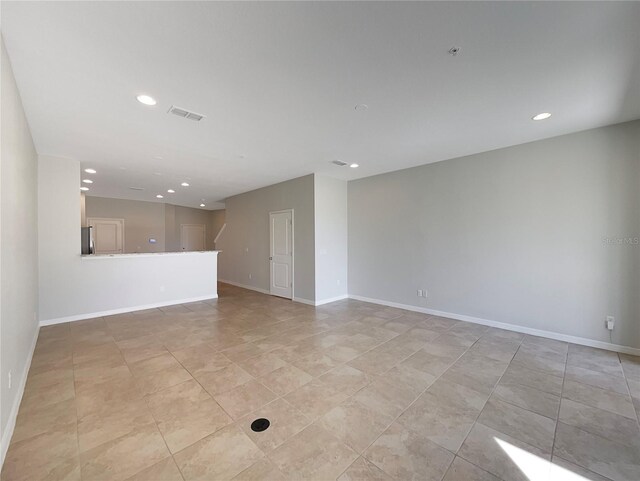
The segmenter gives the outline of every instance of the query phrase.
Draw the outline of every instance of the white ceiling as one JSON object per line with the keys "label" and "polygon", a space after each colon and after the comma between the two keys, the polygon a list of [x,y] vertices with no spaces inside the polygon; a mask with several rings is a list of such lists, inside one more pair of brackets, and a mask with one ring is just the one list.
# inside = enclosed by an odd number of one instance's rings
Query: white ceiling
{"label": "white ceiling", "polygon": [[[208,209],[228,196],[314,172],[352,179],[624,121],[640,118],[640,2],[374,3],[43,2],[2,2],[2,28],[38,153],[72,157],[99,171],[89,194],[156,201],[155,195],[173,187],[178,193],[165,195],[165,201],[195,207],[205,198]],[[165,113],[172,104],[208,115],[200,124]],[[141,92],[157,98],[156,107],[144,107],[134,99]],[[331,165],[334,159],[360,163],[359,170]],[[534,123],[530,117],[545,110],[554,113],[550,120]],[[456,58],[447,54],[452,45],[462,48]],[[353,108],[362,102],[370,107],[362,113]],[[189,188],[178,187],[184,179],[191,183]],[[145,187],[142,193],[128,187]]]}

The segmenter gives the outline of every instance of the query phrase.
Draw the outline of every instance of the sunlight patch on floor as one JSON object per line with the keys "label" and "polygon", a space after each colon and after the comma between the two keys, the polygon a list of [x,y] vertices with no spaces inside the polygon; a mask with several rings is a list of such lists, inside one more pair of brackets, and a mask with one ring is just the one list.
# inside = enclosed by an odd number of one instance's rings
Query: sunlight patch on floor
{"label": "sunlight patch on floor", "polygon": [[588,479],[560,466],[553,464],[545,459],[531,453],[498,438],[494,437],[496,442],[530,481],[588,481]]}

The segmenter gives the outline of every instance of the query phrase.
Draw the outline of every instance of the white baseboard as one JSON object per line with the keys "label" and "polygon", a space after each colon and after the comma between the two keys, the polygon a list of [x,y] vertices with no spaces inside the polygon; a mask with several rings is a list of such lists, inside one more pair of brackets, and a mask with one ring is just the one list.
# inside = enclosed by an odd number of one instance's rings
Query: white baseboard
{"label": "white baseboard", "polygon": [[238,287],[246,289],[251,290],[265,294],[270,295],[269,291],[261,288],[242,284],[237,282],[227,280],[219,279],[218,278],[218,282],[229,284]]}
{"label": "white baseboard", "polygon": [[36,330],[25,366],[18,387],[17,394],[14,400],[5,429],[4,429],[0,443],[0,469],[4,462],[15,426],[21,402],[24,392],[28,375],[37,341],[39,333],[39,326],[36,326]]}
{"label": "white baseboard", "polygon": [[[271,295],[270,291],[268,290],[253,286],[243,284],[233,281],[219,279],[219,282],[229,284],[241,288],[258,292],[267,295]],[[293,297],[292,301],[301,303],[309,305],[315,305],[314,301],[309,300],[304,298]]]}
{"label": "white baseboard", "polygon": [[[333,302],[340,300],[346,299],[350,296],[346,295],[339,296],[332,298],[326,299],[319,301],[314,301],[304,298],[299,297],[295,297],[292,299],[293,301],[313,306],[317,306]],[[233,281],[219,279],[219,282],[229,284],[238,287],[246,289],[251,290],[265,294],[270,295],[270,293],[268,290],[253,286],[243,284]]]}
{"label": "white baseboard", "polygon": [[217,292],[215,294],[183,299],[179,299],[150,304],[133,306],[109,310],[75,315],[39,321],[41,327],[68,322],[72,322],[82,320],[131,312],[180,304],[203,301],[218,298]]}
{"label": "white baseboard", "polygon": [[312,306],[316,306],[316,304],[314,301],[304,298],[295,297],[294,296],[293,301],[296,302]]}
{"label": "white baseboard", "polygon": [[352,299],[407,310],[432,315],[444,317],[493,327],[522,333],[587,346],[633,355],[640,356],[640,349],[606,342],[548,331],[495,321],[464,315],[404,304],[383,300],[365,297],[357,295],[348,295]]}
{"label": "white baseboard", "polygon": [[331,298],[329,298],[321,300],[315,302],[315,306],[320,306],[326,304],[335,302],[349,298],[349,294],[346,294],[338,296]]}

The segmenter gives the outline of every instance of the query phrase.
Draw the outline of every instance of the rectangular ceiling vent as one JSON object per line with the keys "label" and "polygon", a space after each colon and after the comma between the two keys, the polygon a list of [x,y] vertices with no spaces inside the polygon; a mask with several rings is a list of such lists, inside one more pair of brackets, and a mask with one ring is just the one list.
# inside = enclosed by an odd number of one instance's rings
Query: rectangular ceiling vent
{"label": "rectangular ceiling vent", "polygon": [[129,189],[137,191],[144,191],[144,188],[140,187],[129,187]]}
{"label": "rectangular ceiling vent", "polygon": [[196,121],[202,121],[206,116],[202,114],[195,113],[179,107],[171,106],[168,112],[178,116],[184,118]]}
{"label": "rectangular ceiling vent", "polygon": [[347,163],[340,160],[333,160],[332,163],[339,166],[346,166],[347,164]]}

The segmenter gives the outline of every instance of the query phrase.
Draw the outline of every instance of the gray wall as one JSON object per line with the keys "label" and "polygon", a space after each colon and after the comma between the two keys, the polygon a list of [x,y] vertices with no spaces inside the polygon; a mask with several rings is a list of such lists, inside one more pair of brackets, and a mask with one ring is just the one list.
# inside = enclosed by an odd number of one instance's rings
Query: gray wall
{"label": "gray wall", "polygon": [[[1,271],[0,348],[1,354],[0,367],[0,431],[2,435],[2,461],[5,455],[17,409],[21,386],[27,375],[26,371],[31,349],[37,333],[38,299],[37,210],[37,156],[4,43],[0,39],[1,49],[1,107],[0,196],[1,200],[0,249]],[[8,372],[12,372],[12,389],[8,388]]]}
{"label": "gray wall", "polygon": [[[224,210],[212,211],[161,203],[86,196],[86,217],[121,218],[125,221],[125,253],[143,252],[176,252],[181,250],[180,241],[181,224],[202,224],[206,226],[206,250],[214,250],[214,239],[224,221]],[[149,243],[149,238],[155,238],[157,242],[153,244]]]}
{"label": "gray wall", "polygon": [[[348,192],[349,266],[349,294],[357,295],[609,342],[609,332],[603,327],[606,314],[617,317],[612,342],[640,348],[640,245],[606,243],[603,238],[640,238],[640,120],[413,168],[350,182]],[[415,296],[418,288],[429,289],[426,301]]]}
{"label": "gray wall", "polygon": [[219,279],[233,282],[265,290],[269,290],[269,212],[293,208],[294,212],[294,269],[295,297],[315,301],[314,197],[314,175],[309,175],[228,198],[225,202],[226,227],[216,247],[223,251],[219,256]]}
{"label": "gray wall", "polygon": [[[143,252],[165,252],[165,215],[164,204],[153,202],[86,196],[85,201],[86,218],[124,218],[124,253]],[[155,244],[149,243],[150,238],[157,239]]]}
{"label": "gray wall", "polygon": [[315,273],[316,301],[319,302],[347,295],[347,181],[340,180],[316,174],[314,190],[315,206]]}
{"label": "gray wall", "polygon": [[[212,229],[212,238],[214,239],[220,232],[222,228],[225,223],[226,211],[223,209],[216,210],[210,211],[210,217]],[[213,249],[217,248],[214,242],[213,244]]]}
{"label": "gray wall", "polygon": [[173,206],[175,214],[174,225],[175,231],[173,235],[175,242],[173,250],[180,251],[180,233],[182,224],[201,224],[205,225],[206,245],[207,250],[214,250],[214,239],[218,232],[215,228],[214,219],[218,219],[219,214],[212,214],[218,211],[213,211],[177,206]]}

